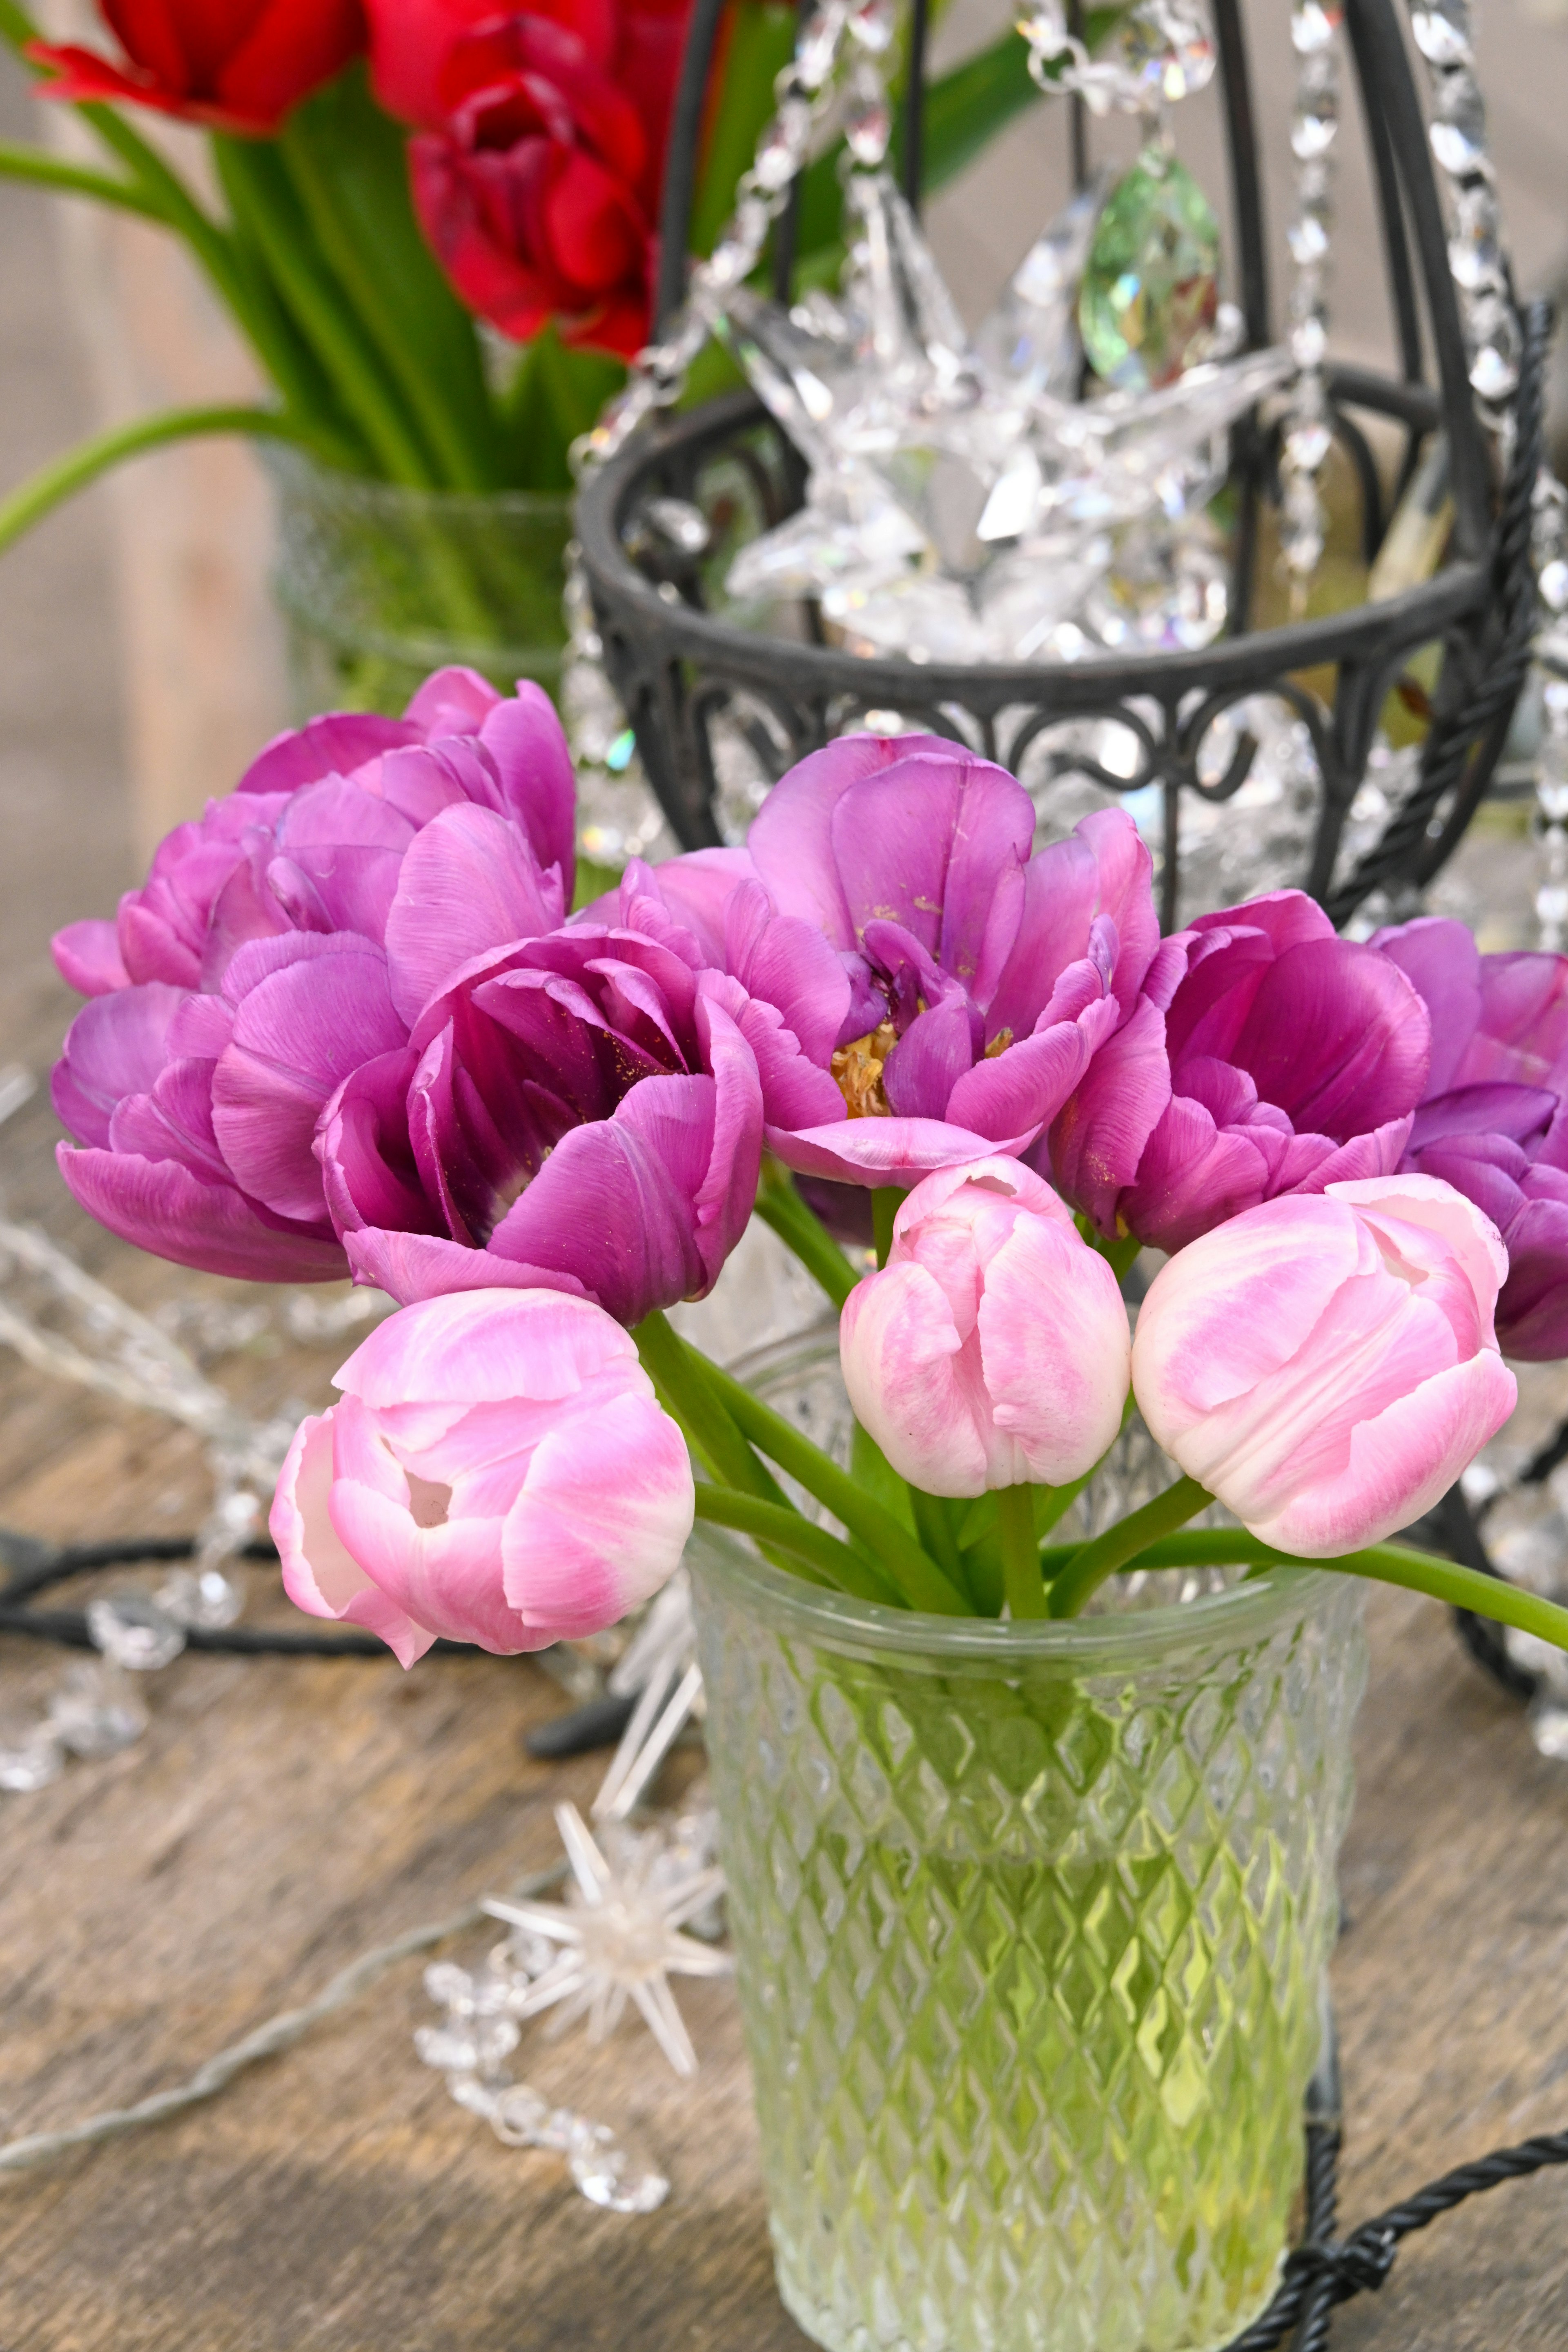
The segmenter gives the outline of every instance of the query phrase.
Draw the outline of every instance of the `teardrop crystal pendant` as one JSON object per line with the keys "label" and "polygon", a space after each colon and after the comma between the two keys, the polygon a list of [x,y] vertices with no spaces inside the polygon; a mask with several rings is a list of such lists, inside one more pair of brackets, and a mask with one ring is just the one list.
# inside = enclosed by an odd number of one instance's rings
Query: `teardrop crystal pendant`
{"label": "teardrop crystal pendant", "polygon": [[1161,146],[1152,142],[1113,190],[1100,216],[1086,266],[1079,296],[1079,328],[1088,361],[1103,382],[1138,393],[1167,383],[1182,373],[1194,345],[1213,329],[1216,314],[1219,238],[1216,219],[1201,188],[1184,166]]}

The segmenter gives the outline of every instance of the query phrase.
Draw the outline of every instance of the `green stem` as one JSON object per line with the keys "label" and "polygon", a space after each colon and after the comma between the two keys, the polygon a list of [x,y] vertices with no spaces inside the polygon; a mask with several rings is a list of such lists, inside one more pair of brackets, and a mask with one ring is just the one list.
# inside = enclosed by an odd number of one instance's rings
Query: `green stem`
{"label": "green stem", "polygon": [[1134,1235],[1124,1235],[1110,1241],[1094,1232],[1090,1236],[1091,1244],[1111,1266],[1120,1285],[1140,1255],[1143,1244]]}
{"label": "green stem", "polygon": [[252,237],[270,276],[390,479],[410,488],[437,488],[436,472],[416,432],[387,382],[375,352],[368,344],[342,289],[314,245],[299,200],[276,150],[266,142],[214,133],[212,145],[222,184],[237,220]]}
{"label": "green stem", "polygon": [[0,501],[0,552],[58,504],[121,460],[178,440],[217,434],[240,433],[294,440],[306,439],[306,430],[284,413],[258,407],[216,406],[175,410],[108,429],[45,466]]}
{"label": "green stem", "polygon": [[727,1410],[692,1365],[691,1356],[661,1313],[655,1310],[632,1333],[642,1363],[665,1402],[715,1478],[730,1487],[787,1508],[791,1507],[776,1481],[757,1458]]}
{"label": "green stem", "polygon": [[0,142],[0,176],[27,181],[54,191],[83,195],[160,222],[167,221],[166,213],[146,190],[131,182],[71,163],[36,147],[20,142]]}
{"label": "green stem", "polygon": [[836,1307],[842,1308],[858,1279],[857,1274],[840,1247],[803,1199],[788,1171],[765,1163],[754,1210],[820,1284]]}
{"label": "green stem", "polygon": [[773,1550],[787,1555],[791,1568],[818,1583],[882,1605],[900,1606],[900,1595],[855,1551],[788,1506],[770,1504],[756,1496],[703,1483],[696,1487],[697,1518],[748,1533]]}
{"label": "green stem", "polygon": [[1289,1562],[1292,1566],[1328,1570],[1376,1580],[1426,1594],[1449,1605],[1531,1633],[1558,1648],[1568,1652],[1568,1610],[1505,1580],[1413,1549],[1384,1542],[1337,1559]]}
{"label": "green stem", "polygon": [[908,1191],[892,1185],[872,1189],[871,1200],[877,1268],[885,1268],[892,1244],[894,1222],[898,1211],[908,1195]]}
{"label": "green stem", "polygon": [[1057,1618],[1076,1615],[1104,1580],[1139,1555],[1151,1542],[1181,1526],[1214,1499],[1196,1481],[1184,1476],[1173,1486],[1078,1549],[1069,1562],[1054,1576],[1049,1588],[1049,1614]]}
{"label": "green stem", "polygon": [[818,1447],[728,1373],[689,1347],[683,1350],[737,1427],[765,1454],[816,1498],[868,1549],[893,1579],[910,1607],[938,1614],[963,1615],[972,1613],[958,1591],[910,1534]]}
{"label": "green stem", "polygon": [[1000,1489],[997,1496],[997,1520],[1002,1553],[1005,1595],[1010,1613],[1015,1622],[1044,1618],[1050,1613],[1041,1571],[1040,1552],[1035,1528],[1033,1490],[1025,1483]]}

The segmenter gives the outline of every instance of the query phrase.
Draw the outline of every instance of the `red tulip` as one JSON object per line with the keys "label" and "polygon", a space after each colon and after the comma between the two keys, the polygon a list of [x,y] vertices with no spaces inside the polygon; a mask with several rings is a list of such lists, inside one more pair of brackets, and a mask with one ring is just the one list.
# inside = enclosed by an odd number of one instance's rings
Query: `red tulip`
{"label": "red tulip", "polygon": [[663,153],[691,0],[536,0],[525,10],[498,15],[493,0],[369,0],[374,83],[382,104],[417,127],[409,152],[414,197],[426,236],[463,300],[507,335],[523,341],[554,317],[567,339],[630,356],[647,338]]}
{"label": "red tulip", "polygon": [[101,13],[126,54],[122,64],[75,45],[30,44],[26,53],[33,60],[54,68],[61,78],[46,85],[46,95],[72,101],[132,101],[228,131],[255,135],[269,135],[296,103],[340,70],[365,47],[366,32],[359,0],[100,0]]}

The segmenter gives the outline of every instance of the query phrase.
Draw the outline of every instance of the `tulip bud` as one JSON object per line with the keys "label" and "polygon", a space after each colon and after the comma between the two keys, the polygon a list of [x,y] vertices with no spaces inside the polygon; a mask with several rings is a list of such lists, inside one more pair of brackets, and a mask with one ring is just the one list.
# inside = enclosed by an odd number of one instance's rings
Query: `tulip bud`
{"label": "tulip bud", "polygon": [[1129,1382],[1129,1324],[1115,1276],[1106,1261],[1082,1243],[1063,1203],[1046,1182],[1014,1160],[997,1157],[931,1173],[898,1210],[888,1265],[856,1286],[843,1310],[840,1339],[844,1379],[857,1416],[900,1474],[930,1494],[964,1497],[1023,1483],[1064,1484],[1087,1473],[1117,1436]]}
{"label": "tulip bud", "polygon": [[1283,1197],[1250,1210],[1184,1247],[1159,1273],[1140,1310],[1132,1356],[1136,1400],[1157,1443],[1258,1537],[1292,1553],[1328,1559],[1392,1535],[1432,1507],[1513,1410],[1517,1384],[1500,1357],[1492,1319],[1508,1258],[1492,1222],[1445,1181],[1413,1174],[1333,1184],[1323,1196]]}
{"label": "tulip bud", "polygon": [[694,1484],[684,1439],[658,1404],[628,1334],[591,1301],[552,1291],[494,1289],[454,1294],[406,1307],[376,1328],[335,1375],[343,1400],[300,1426],[285,1464],[269,1521],[290,1598],[310,1615],[349,1620],[377,1633],[407,1667],[441,1635],[507,1654],[601,1631],[657,1590],[678,1565],[694,1518]]}

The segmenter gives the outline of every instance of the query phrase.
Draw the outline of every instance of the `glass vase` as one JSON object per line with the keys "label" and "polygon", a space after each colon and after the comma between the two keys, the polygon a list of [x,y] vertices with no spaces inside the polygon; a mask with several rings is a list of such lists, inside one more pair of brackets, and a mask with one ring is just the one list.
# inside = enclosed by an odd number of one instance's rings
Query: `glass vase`
{"label": "glass vase", "polygon": [[1337,1903],[1334,1865],[1352,1793],[1348,1736],[1365,1675],[1359,1586],[1331,1572],[1294,1571],[1217,1590],[1219,1575],[1142,1577],[1134,1601],[1073,1622],[1026,1624],[919,1616],[843,1599],[769,1567],[739,1542],[700,1527],[690,1552],[715,1789],[780,2291],[799,2326],[834,2352],[1210,2352],[1248,2325],[1273,2293],[1302,2180],[1304,2095],[1321,2051]]}
{"label": "glass vase", "polygon": [[326,709],[358,708],[396,714],[430,671],[453,664],[471,666],[504,690],[531,677],[553,692],[558,687],[565,633],[562,612],[565,549],[573,532],[570,493],[498,492],[476,495],[414,489],[331,470],[297,449],[276,444],[266,452],[278,499],[279,528],[273,589],[285,623],[292,698],[299,719]]}

